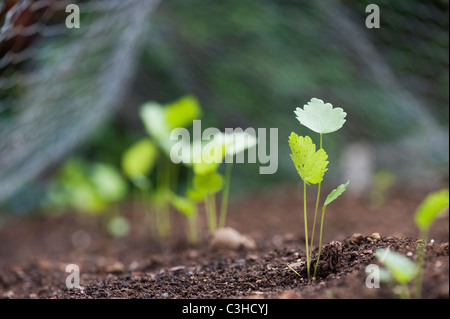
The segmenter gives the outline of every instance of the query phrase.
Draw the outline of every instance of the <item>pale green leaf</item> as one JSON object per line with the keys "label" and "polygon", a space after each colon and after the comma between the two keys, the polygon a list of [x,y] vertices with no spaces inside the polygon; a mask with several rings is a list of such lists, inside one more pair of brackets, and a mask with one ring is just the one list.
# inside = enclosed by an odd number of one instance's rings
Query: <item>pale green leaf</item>
{"label": "pale green leaf", "polygon": [[205,199],[205,192],[195,188],[190,188],[186,190],[186,197],[192,200],[192,201],[199,202]]}
{"label": "pale green leaf", "polygon": [[339,197],[346,189],[349,184],[349,181],[348,181],[344,184],[342,184],[332,191],[330,193],[327,197],[323,206],[325,208],[333,201]]}
{"label": "pale green leaf", "polygon": [[202,146],[202,151],[200,155],[195,157],[195,160],[193,165],[193,169],[196,174],[202,175],[207,173],[216,171],[217,169],[223,161],[226,153],[226,146],[222,143],[221,139],[214,138],[213,140],[204,146]]}
{"label": "pale green leaf", "polygon": [[207,173],[199,175],[195,175],[193,179],[193,181],[194,187],[201,191],[205,193],[212,194],[216,193],[220,191],[223,185],[223,176],[214,171],[212,171]]}
{"label": "pale green leaf", "polygon": [[201,115],[201,109],[199,105],[198,101],[195,97],[191,96],[186,96],[181,98],[176,101],[169,104],[164,108],[166,116],[166,120],[170,130],[180,127],[186,127],[191,124],[193,120],[198,119]]}
{"label": "pale green leaf", "polygon": [[338,130],[342,127],[345,122],[346,113],[344,112],[342,108],[333,108],[332,104],[328,103],[316,98],[312,98],[308,104],[304,105],[304,109],[297,107],[295,111],[296,117],[301,124],[318,133],[330,133]]}
{"label": "pale green leaf", "polygon": [[132,145],[131,147],[126,150],[122,157],[121,165],[124,172],[130,179],[141,179],[142,176],[148,175],[153,168],[158,154],[158,150],[157,148],[150,139],[145,138],[140,140]]}
{"label": "pale green leaf", "polygon": [[188,198],[176,195],[177,194],[172,193],[170,197],[170,201],[173,207],[184,215],[189,218],[195,216],[197,213],[197,206],[196,202]]}
{"label": "pale green leaf", "polygon": [[170,130],[166,120],[166,115],[161,105],[155,102],[148,102],[143,105],[140,109],[140,116],[149,135],[158,140],[166,139],[169,135]]}
{"label": "pale green leaf", "polygon": [[92,185],[93,184],[87,183],[89,184],[70,185],[66,185],[65,189],[69,195],[69,205],[75,209],[79,211],[93,213],[100,213],[104,211],[107,207],[107,202],[101,198],[97,191]]}
{"label": "pale green leaf", "polygon": [[389,271],[383,268],[380,268],[379,271],[379,278],[381,282],[389,283],[393,281],[393,277]]}
{"label": "pale green leaf", "polygon": [[387,269],[397,282],[401,284],[405,284],[412,280],[417,274],[417,268],[413,261],[412,261],[405,256],[401,254],[392,251],[388,249],[379,249],[375,254],[377,258]]}
{"label": "pale green leaf", "polygon": [[449,205],[449,189],[443,189],[432,193],[428,195],[425,199],[419,206],[415,214],[415,222],[418,227],[425,230],[429,228],[433,222]]}
{"label": "pale green leaf", "polygon": [[328,161],[326,161],[328,157],[326,153],[323,149],[316,151],[316,147],[309,136],[302,137],[292,132],[289,139],[289,144],[292,152],[291,157],[301,178],[308,184],[310,183],[315,184],[321,182],[323,179],[324,174],[327,170]]}
{"label": "pale green leaf", "polygon": [[95,188],[100,197],[107,202],[112,202],[117,201],[122,199],[126,196],[127,192],[127,185],[124,179],[117,169],[109,164],[99,163],[94,163],[90,168],[90,177]]}
{"label": "pale green leaf", "polygon": [[130,225],[128,219],[122,216],[114,216],[108,221],[107,225],[107,229],[110,234],[115,237],[123,237],[129,234],[130,230]]}

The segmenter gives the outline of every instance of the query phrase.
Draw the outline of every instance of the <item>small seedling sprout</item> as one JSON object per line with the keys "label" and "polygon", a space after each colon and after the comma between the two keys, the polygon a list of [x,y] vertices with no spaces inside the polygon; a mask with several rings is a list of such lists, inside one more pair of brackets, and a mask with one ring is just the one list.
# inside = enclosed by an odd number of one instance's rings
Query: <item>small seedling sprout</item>
{"label": "small seedling sprout", "polygon": [[122,156],[121,166],[124,173],[128,178],[140,191],[144,193],[149,190],[151,186],[151,182],[148,176],[154,167],[158,156],[158,150],[154,143],[148,138],[144,138],[134,143],[126,150]]}
{"label": "small seedling sprout", "polygon": [[413,261],[401,254],[392,251],[388,249],[378,249],[375,254],[377,258],[386,268],[388,272],[384,272],[380,279],[384,281],[390,282],[395,281],[399,286],[399,296],[403,299],[410,298],[410,294],[407,285],[410,282],[415,278],[418,272],[417,268]]}
{"label": "small seedling sprout", "polygon": [[443,189],[429,194],[416,210],[414,220],[420,231],[417,251],[418,277],[416,281],[415,298],[421,298],[421,294],[424,264],[425,246],[427,241],[429,230],[432,224],[449,206],[449,189]]}
{"label": "small seedling sprout", "polygon": [[126,181],[115,167],[109,164],[101,162],[89,162],[76,158],[71,158],[63,165],[48,191],[47,196],[50,205],[63,208],[69,207],[81,212],[87,212],[93,214],[102,214],[106,224],[106,228],[110,234],[116,237],[125,236],[129,230],[129,225],[127,219],[119,215],[117,203],[127,196],[128,189]]}
{"label": "small seedling sprout", "polygon": [[171,193],[178,184],[179,166],[169,161],[171,148],[174,142],[170,138],[170,134],[173,129],[181,127],[186,127],[201,116],[201,109],[196,98],[192,96],[186,96],[163,106],[155,102],[148,102],[143,105],[140,110],[140,116],[148,133],[152,140],[159,148],[161,155],[156,163],[156,183],[153,198],[156,209],[156,226],[158,235],[162,238],[167,237],[170,233],[170,220],[169,216],[170,210]]}
{"label": "small seedling sprout", "polygon": [[380,249],[376,251],[376,256],[387,269],[387,275],[384,271],[382,278],[387,282],[396,281],[399,285],[399,298],[410,298],[411,295],[408,289],[407,285],[411,280],[415,279],[415,287],[414,296],[416,299],[421,298],[422,283],[423,277],[424,261],[425,247],[429,230],[434,221],[449,207],[449,189],[443,189],[429,194],[421,204],[417,208],[414,218],[416,224],[420,230],[417,251],[416,264],[406,257],[398,253],[393,252],[387,249]]}
{"label": "small seedling sprout", "polygon": [[[309,136],[302,137],[292,132],[289,140],[289,144],[292,152],[291,157],[303,182],[305,237],[308,279],[310,277],[310,266],[316,221],[317,213],[320,200],[321,183],[328,163],[327,159],[328,157],[322,146],[323,134],[331,133],[340,129],[345,122],[346,113],[340,108],[335,108],[329,103],[325,103],[321,100],[313,97],[302,109],[298,107],[294,112],[298,121],[303,125],[315,132],[319,133],[320,143],[319,150],[316,151],[316,146]],[[309,184],[318,184],[318,189],[316,201],[313,225],[311,239],[311,243],[308,242],[307,212],[306,203],[306,186]],[[322,214],[320,241],[321,243],[323,224],[323,219],[325,208],[330,202],[338,197],[346,189],[348,182],[344,185],[341,185],[329,195],[330,200],[324,206]],[[315,277],[318,262],[320,257],[320,252],[315,266],[314,279]]]}
{"label": "small seedling sprout", "polygon": [[[257,140],[253,135],[243,132],[235,132],[230,134],[226,133],[223,134],[226,156],[227,159],[233,159],[234,156],[246,150],[256,146]],[[227,210],[228,208],[228,200],[230,187],[231,175],[233,164],[233,160],[229,160],[226,164],[223,189],[222,193],[221,208],[220,213],[219,228],[225,227]]]}

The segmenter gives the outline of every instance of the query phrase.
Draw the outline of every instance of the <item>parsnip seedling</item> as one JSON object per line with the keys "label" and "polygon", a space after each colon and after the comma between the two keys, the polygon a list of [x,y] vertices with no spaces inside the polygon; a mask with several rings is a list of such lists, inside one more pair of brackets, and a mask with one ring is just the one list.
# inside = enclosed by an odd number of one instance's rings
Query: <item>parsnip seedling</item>
{"label": "parsnip seedling", "polygon": [[[256,145],[257,141],[255,137],[245,132],[236,132],[232,133],[219,133],[214,136],[211,142],[198,148],[202,152],[193,155],[193,188],[188,189],[188,196],[192,198],[194,197],[198,198],[203,196],[206,208],[209,229],[212,233],[217,227],[224,227],[226,222],[226,217],[231,176],[232,162],[234,156]],[[216,202],[215,195],[222,190],[222,198],[221,202],[219,223],[217,223],[216,212]],[[223,162],[226,162],[225,177],[218,172],[219,168]],[[196,149],[194,145],[190,145],[192,150]]]}
{"label": "parsnip seedling", "polygon": [[170,233],[170,220],[169,216],[170,210],[170,192],[178,185],[178,173],[179,167],[170,161],[170,152],[174,142],[170,138],[170,134],[173,129],[187,126],[200,117],[201,117],[201,108],[196,98],[192,96],[186,96],[163,106],[155,102],[149,102],[144,104],[140,110],[140,116],[149,135],[161,151],[161,155],[156,164],[156,185],[153,196],[156,209],[156,217],[157,231],[160,237],[167,237]]}
{"label": "parsnip seedling", "polygon": [[414,218],[416,224],[420,230],[417,250],[416,264],[405,256],[388,250],[382,249],[377,250],[376,256],[389,272],[390,276],[384,276],[386,282],[391,282],[395,280],[399,285],[400,289],[399,294],[400,298],[410,298],[411,295],[406,284],[415,278],[415,285],[414,298],[421,298],[424,263],[425,246],[426,244],[429,230],[434,221],[449,207],[449,189],[443,189],[429,194],[421,204],[417,208]]}
{"label": "parsnip seedling", "polygon": [[147,137],[136,142],[126,150],[122,157],[121,166],[124,173],[138,189],[145,192],[149,190],[151,183],[149,177],[150,173],[154,167],[158,156],[158,150],[154,143]]}
{"label": "parsnip seedling", "polygon": [[410,298],[410,294],[408,289],[407,284],[411,281],[416,277],[418,271],[416,266],[413,261],[412,261],[405,256],[401,254],[392,251],[388,249],[378,249],[375,254],[378,260],[386,267],[387,271],[383,273],[384,275],[380,278],[384,281],[390,282],[395,281],[399,286],[399,296],[403,299]]}
{"label": "parsnip seedling", "polygon": [[323,149],[316,151],[316,146],[308,136],[302,137],[292,132],[289,140],[289,144],[292,152],[291,157],[299,174],[303,181],[304,218],[305,232],[305,240],[307,263],[307,270],[308,278],[310,278],[310,267],[311,257],[309,253],[307,218],[306,195],[306,186],[311,183],[313,184],[320,183],[327,168],[328,161],[326,161],[327,157],[328,157],[326,153]]}
{"label": "parsnip seedling", "polygon": [[[320,140],[320,146],[317,152],[316,147],[312,142],[311,137],[298,137],[295,133],[291,133],[289,141],[292,153],[291,157],[304,184],[304,209],[305,233],[308,279],[310,276],[310,265],[318,207],[319,207],[321,183],[328,163],[326,160],[328,157],[322,146],[322,135],[339,130],[345,122],[346,113],[340,108],[335,108],[329,103],[325,103],[321,100],[313,97],[304,107],[304,109],[298,108],[294,112],[298,121],[305,126],[319,134]],[[306,204],[306,187],[309,183],[318,184],[318,189],[316,201],[311,240],[310,245],[308,242],[307,223]],[[345,190],[347,184],[343,185],[338,189],[342,191],[338,196]],[[323,209],[322,218],[321,229],[323,229],[323,219],[324,211]]]}
{"label": "parsnip seedling", "polygon": [[182,213],[186,218],[188,227],[187,231],[187,235],[188,241],[192,244],[197,244],[199,240],[198,221],[198,212],[197,205],[196,201],[188,197],[184,197],[177,195],[173,193],[170,193],[170,201],[174,208],[178,211]]}
{"label": "parsnip seedling", "polygon": [[[126,197],[128,190],[127,183],[118,170],[113,166],[109,164],[98,162],[87,162],[80,159],[69,159],[63,166],[59,172],[57,179],[53,182],[47,195],[50,202],[53,206],[61,206],[64,208],[70,207],[78,211],[96,214],[103,214],[107,229],[111,235],[118,237],[126,235],[129,229],[128,221],[123,217],[120,216],[116,204]],[[122,228],[117,227],[120,223]]]}
{"label": "parsnip seedling", "polygon": [[416,210],[414,220],[416,224],[420,229],[419,240],[417,251],[418,277],[416,281],[416,286],[415,297],[420,299],[421,294],[423,274],[425,247],[430,227],[435,220],[441,214],[449,207],[449,189],[443,189],[429,194]]}
{"label": "parsnip seedling", "polygon": [[233,157],[257,145],[257,139],[252,135],[245,132],[234,132],[236,133],[226,134],[228,133],[223,134],[225,147],[226,157],[227,159],[231,159],[231,161],[226,161],[226,165],[224,179],[224,184],[222,194],[221,207],[220,214],[219,227],[221,228],[225,227],[226,217],[228,205],[229,190],[230,190],[231,175],[233,163]]}

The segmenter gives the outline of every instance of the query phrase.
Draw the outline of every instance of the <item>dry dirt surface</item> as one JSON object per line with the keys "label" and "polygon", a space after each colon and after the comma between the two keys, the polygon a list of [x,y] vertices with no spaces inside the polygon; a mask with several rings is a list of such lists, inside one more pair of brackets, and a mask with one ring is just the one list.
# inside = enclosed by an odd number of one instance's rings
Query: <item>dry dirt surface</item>
{"label": "dry dirt surface", "polygon": [[[418,231],[413,222],[415,209],[428,193],[423,191],[391,192],[384,203],[373,207],[366,198],[343,196],[327,208],[324,227],[323,250],[316,281],[310,282],[306,278],[302,204],[299,190],[295,186],[263,191],[234,200],[230,208],[227,225],[243,235],[242,245],[231,248],[211,244],[211,239],[204,231],[202,244],[191,246],[185,242],[183,217],[173,212],[173,235],[163,242],[156,240],[143,222],[143,212],[134,205],[123,204],[122,212],[131,219],[131,234],[124,238],[112,238],[105,232],[101,218],[84,214],[69,214],[54,216],[33,215],[19,218],[2,216],[0,235],[0,297],[7,299],[145,299],[233,300],[304,299],[393,299],[395,291],[382,282],[379,288],[367,288],[366,265],[379,264],[373,253],[380,248],[388,248],[406,255],[415,261]],[[432,226],[426,252],[426,263],[422,298],[427,299],[449,299],[449,223],[447,214]],[[79,267],[81,289],[66,287],[66,266],[73,263]],[[313,266],[317,255],[317,238],[313,255]],[[300,276],[287,267],[288,263]],[[314,203],[312,198],[309,207],[313,207]],[[245,238],[251,242],[247,246]]]}

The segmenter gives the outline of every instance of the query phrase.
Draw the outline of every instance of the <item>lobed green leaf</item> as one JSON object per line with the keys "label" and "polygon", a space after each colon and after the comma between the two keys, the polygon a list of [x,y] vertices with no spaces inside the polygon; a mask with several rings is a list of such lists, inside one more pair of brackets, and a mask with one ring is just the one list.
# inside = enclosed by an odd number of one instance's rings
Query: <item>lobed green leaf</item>
{"label": "lobed green leaf", "polygon": [[342,108],[333,108],[332,104],[328,103],[325,103],[321,100],[316,98],[312,98],[308,104],[304,105],[304,109],[297,107],[295,111],[296,117],[301,124],[318,133],[330,133],[338,130],[342,127],[345,122],[346,113],[344,112]]}
{"label": "lobed green leaf", "polygon": [[303,180],[307,184],[311,183],[314,184],[321,182],[323,179],[324,174],[327,170],[328,161],[326,161],[328,157],[326,153],[322,148],[316,151],[316,147],[309,136],[302,137],[292,132],[289,139],[289,145],[292,151],[291,158],[294,163],[298,173]]}

